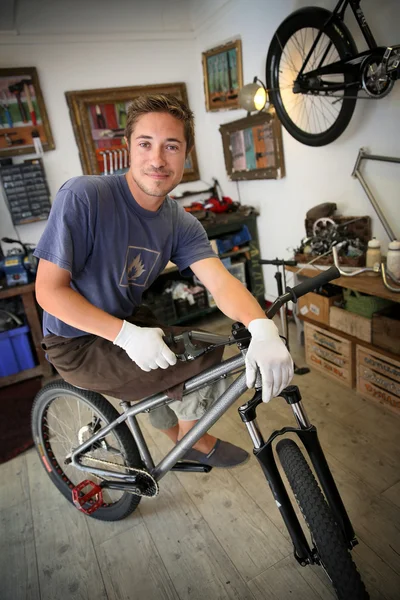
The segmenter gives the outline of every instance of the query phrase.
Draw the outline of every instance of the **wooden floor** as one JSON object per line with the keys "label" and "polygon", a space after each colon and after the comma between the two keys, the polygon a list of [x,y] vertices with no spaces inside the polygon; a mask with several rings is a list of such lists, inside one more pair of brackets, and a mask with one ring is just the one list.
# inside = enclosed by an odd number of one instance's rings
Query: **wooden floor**
{"label": "wooden floor", "polygon": [[[0,600],[101,600],[176,600],[251,600],[314,600],[335,598],[323,570],[316,567],[301,568],[293,558],[292,547],[268,487],[254,457],[245,465],[232,470],[214,470],[209,474],[168,474],[161,482],[161,494],[155,499],[143,499],[138,510],[123,522],[102,523],[79,513],[51,484],[35,452],[31,450],[0,467]],[[300,387],[309,417],[318,428],[320,439],[360,542],[353,554],[372,599],[400,600],[400,471],[399,418],[314,372],[294,380]],[[276,399],[259,409],[259,422],[265,437],[272,430],[292,423],[292,415],[282,399]],[[236,413],[235,406],[213,428],[214,434],[251,450],[251,442]],[[151,449],[157,458],[171,446],[169,440],[141,419]],[[210,330],[226,331],[228,321],[214,318],[202,326]],[[303,350],[295,347],[295,335],[292,335],[292,351],[298,365],[304,364]]]}

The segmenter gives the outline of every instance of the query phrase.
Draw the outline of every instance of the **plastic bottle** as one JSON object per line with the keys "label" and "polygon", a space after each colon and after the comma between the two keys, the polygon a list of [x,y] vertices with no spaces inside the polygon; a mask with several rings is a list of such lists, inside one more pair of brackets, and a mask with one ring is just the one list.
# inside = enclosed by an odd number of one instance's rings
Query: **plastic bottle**
{"label": "plastic bottle", "polygon": [[[368,248],[366,254],[366,267],[373,268],[377,263],[380,267],[381,259],[381,245],[380,241],[374,238],[368,242]],[[368,275],[377,275],[379,272],[369,272]]]}
{"label": "plastic bottle", "polygon": [[388,270],[396,279],[400,280],[400,241],[394,241],[389,242],[386,262],[386,266]]}

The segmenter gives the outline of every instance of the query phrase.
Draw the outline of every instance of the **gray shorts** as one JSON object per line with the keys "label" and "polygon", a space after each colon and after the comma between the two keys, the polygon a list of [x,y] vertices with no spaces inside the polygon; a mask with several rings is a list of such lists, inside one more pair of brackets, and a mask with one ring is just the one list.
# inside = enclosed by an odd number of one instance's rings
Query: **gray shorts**
{"label": "gray shorts", "polygon": [[179,420],[186,421],[198,420],[204,415],[207,410],[229,386],[231,382],[229,378],[219,380],[213,384],[183,396],[182,400],[178,400],[166,405],[153,410],[149,414],[150,421],[153,427],[160,429],[168,429],[175,426]]}

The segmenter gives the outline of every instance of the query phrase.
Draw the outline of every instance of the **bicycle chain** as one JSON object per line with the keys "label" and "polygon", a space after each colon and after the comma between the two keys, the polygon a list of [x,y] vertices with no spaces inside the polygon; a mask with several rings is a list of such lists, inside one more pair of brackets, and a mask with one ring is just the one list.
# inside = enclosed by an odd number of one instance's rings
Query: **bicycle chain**
{"label": "bicycle chain", "polygon": [[[94,461],[105,465],[114,467],[116,466],[121,467],[135,473],[139,479],[138,483],[140,484],[141,482],[147,485],[148,489],[145,491],[140,491],[139,489],[133,494],[143,497],[156,497],[159,493],[159,487],[157,482],[148,471],[124,465],[118,465],[109,461],[92,457],[86,455],[82,458],[85,460]],[[94,474],[98,478],[104,481],[108,481],[105,477]]]}

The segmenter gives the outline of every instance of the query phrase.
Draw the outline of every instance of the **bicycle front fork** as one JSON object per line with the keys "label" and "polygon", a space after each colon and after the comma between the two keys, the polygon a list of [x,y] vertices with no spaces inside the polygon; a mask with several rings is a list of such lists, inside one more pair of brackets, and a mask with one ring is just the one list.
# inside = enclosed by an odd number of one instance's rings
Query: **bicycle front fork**
{"label": "bicycle front fork", "polygon": [[258,425],[256,415],[256,408],[262,401],[260,391],[256,391],[254,397],[238,409],[240,416],[246,427],[253,442],[254,448],[254,454],[257,458],[268,482],[279,510],[291,537],[295,550],[295,557],[302,566],[314,562],[314,557],[289,497],[284,483],[280,475],[273,452],[272,443],[275,439],[288,433],[296,433],[307,450],[325,496],[332,512],[343,533],[346,543],[350,549],[357,544],[353,528],[334,480],[319,441],[316,428],[310,422],[301,401],[301,396],[298,387],[292,385],[284,389],[280,394],[292,408],[298,427],[286,427],[272,433],[265,443]]}

